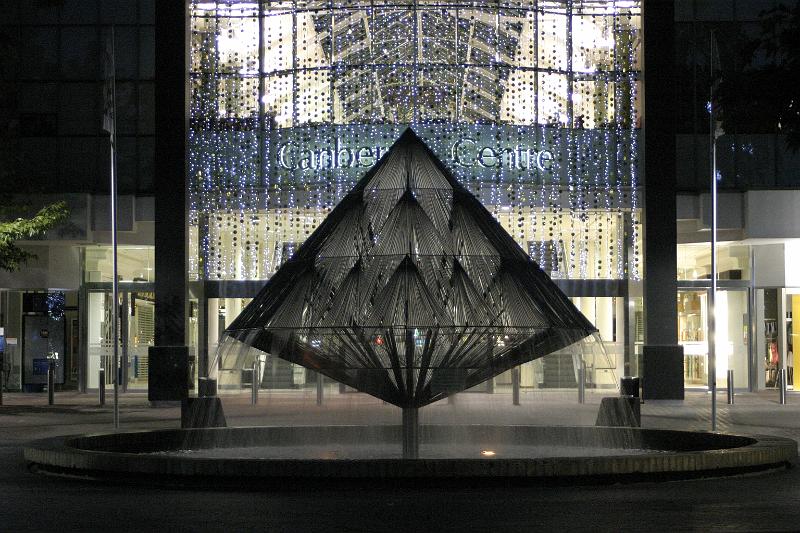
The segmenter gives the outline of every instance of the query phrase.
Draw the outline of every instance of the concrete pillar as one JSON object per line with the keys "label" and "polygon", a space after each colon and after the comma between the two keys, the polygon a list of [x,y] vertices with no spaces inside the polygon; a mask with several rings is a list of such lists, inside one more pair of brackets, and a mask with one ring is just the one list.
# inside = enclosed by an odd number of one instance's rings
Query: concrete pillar
{"label": "concrete pillar", "polygon": [[[646,1],[642,7],[643,67],[645,73],[643,91],[644,105],[642,117],[644,156],[644,210],[643,221],[645,345],[644,357],[666,352],[662,350],[647,350],[648,346],[658,347],[671,346],[673,354],[678,352],[676,295],[677,291],[677,239],[675,117],[674,110],[675,92],[674,61],[674,2]],[[662,360],[643,364],[653,375],[643,377],[646,390],[660,381],[662,398],[683,399],[683,384],[662,377],[673,377],[682,370],[683,362],[680,357],[666,357]],[[674,390],[663,390],[664,383],[670,383]]]}
{"label": "concrete pillar", "polygon": [[188,3],[184,0],[156,3],[155,50],[155,290],[155,344],[159,346],[185,345],[187,313],[187,279],[186,256],[187,197],[186,192],[187,168],[187,145],[189,98],[188,84],[189,60],[189,16]]}

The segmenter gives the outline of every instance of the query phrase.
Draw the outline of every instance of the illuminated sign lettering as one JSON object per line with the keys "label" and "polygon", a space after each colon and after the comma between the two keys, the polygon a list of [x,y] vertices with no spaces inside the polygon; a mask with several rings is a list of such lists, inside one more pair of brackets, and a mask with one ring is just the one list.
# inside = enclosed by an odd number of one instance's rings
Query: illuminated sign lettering
{"label": "illuminated sign lettering", "polygon": [[[278,165],[285,170],[313,170],[359,168],[368,168],[374,165],[389,148],[380,144],[352,147],[342,142],[341,138],[337,137],[333,146],[323,147],[309,147],[291,140],[280,143],[277,148],[276,157]],[[510,147],[499,147],[482,144],[470,137],[464,137],[454,141],[450,149],[451,163],[457,167],[466,168],[495,169],[508,169],[522,171],[551,171],[553,167],[554,153],[546,149],[538,149],[520,144]]]}
{"label": "illuminated sign lettering", "polygon": [[289,170],[309,170],[338,169],[362,167],[367,168],[373,166],[389,148],[378,145],[353,148],[342,144],[341,139],[337,137],[333,147],[308,148],[302,147],[298,143],[291,141],[287,141],[280,144],[277,150],[277,161],[281,168]]}
{"label": "illuminated sign lettering", "polygon": [[552,169],[553,153],[548,150],[538,150],[518,144],[514,147],[500,148],[495,148],[491,146],[484,146],[480,147],[477,141],[471,138],[462,138],[453,143],[451,151],[451,159],[455,165],[466,168],[478,166],[482,168],[503,168],[519,170],[528,170],[534,167],[541,171],[548,171]]}

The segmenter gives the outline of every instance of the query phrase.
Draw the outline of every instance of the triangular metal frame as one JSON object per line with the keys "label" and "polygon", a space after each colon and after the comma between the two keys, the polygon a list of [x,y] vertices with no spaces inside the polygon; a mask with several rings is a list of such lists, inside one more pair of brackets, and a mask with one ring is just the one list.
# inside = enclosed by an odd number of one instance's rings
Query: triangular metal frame
{"label": "triangular metal frame", "polygon": [[576,342],[597,330],[467,189],[462,186],[410,127],[372,169],[363,177],[226,330],[218,355],[223,369],[244,362],[241,350],[251,347],[321,373],[340,382],[404,408],[417,408],[474,386],[520,364],[539,358]]}

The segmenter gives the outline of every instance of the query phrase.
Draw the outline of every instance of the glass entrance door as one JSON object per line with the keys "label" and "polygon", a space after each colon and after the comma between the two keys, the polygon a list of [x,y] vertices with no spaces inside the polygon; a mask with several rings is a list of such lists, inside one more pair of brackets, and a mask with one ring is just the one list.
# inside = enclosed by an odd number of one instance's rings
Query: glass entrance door
{"label": "glass entrance door", "polygon": [[702,387],[707,385],[708,373],[707,365],[708,349],[707,337],[708,333],[708,297],[706,288],[698,290],[679,290],[677,303],[678,311],[678,339],[684,350],[684,383],[686,387]]}
{"label": "glass entrance door", "polygon": [[111,290],[93,290],[88,292],[86,297],[87,319],[86,352],[87,356],[86,365],[86,383],[88,388],[98,389],[99,379],[99,371],[102,367],[105,371],[105,385],[113,384],[112,367],[112,359],[113,353],[111,316],[113,315],[111,302],[112,296]]}
{"label": "glass entrance door", "polygon": [[[129,287],[119,290],[119,331],[118,350],[123,390],[147,390],[148,382],[148,348],[154,344],[154,327],[155,317],[154,294],[150,283],[141,287]],[[113,386],[113,307],[112,288],[94,286],[87,291],[86,302],[87,311],[86,370],[86,384],[89,389],[98,388],[100,368],[105,369],[105,386]]]}
{"label": "glass entrance door", "polygon": [[[748,304],[748,289],[718,289],[716,303],[716,382],[718,388],[727,387],[728,369],[734,370],[734,387],[739,388],[747,388],[749,367],[748,331],[750,322]],[[704,388],[708,386],[708,360],[709,346],[708,323],[708,296],[711,289],[703,288],[686,288],[678,290],[677,306],[678,310],[678,333],[679,343],[684,347],[684,385],[690,388]]]}
{"label": "glass entrance door", "polygon": [[123,312],[123,318],[127,323],[127,327],[123,329],[124,334],[123,343],[123,371],[126,375],[127,388],[140,389],[146,390],[148,383],[148,357],[149,347],[154,345],[154,326],[155,310],[154,293],[149,292],[130,292],[122,296],[125,301],[127,313]]}

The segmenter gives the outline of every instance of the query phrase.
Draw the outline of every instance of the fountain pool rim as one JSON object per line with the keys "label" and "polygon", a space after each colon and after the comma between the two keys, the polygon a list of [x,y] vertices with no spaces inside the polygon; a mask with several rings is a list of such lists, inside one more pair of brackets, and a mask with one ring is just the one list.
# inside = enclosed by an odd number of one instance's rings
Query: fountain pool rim
{"label": "fountain pool rim", "polygon": [[400,448],[401,426],[271,426],[189,429],[162,429],[53,438],[34,443],[24,449],[24,459],[37,471],[54,474],[135,481],[147,483],[186,485],[198,480],[201,484],[223,487],[274,479],[347,480],[435,478],[454,481],[465,478],[514,479],[548,483],[581,484],[671,480],[734,475],[786,467],[798,458],[797,443],[791,439],[774,436],[752,436],[656,429],[583,426],[479,425],[425,425],[420,427],[422,444],[465,439],[489,446],[502,442],[517,444],[526,443],[614,448],[633,448],[653,451],[635,455],[523,458],[515,457],[331,459],[281,459],[194,457],[189,455],[153,453],[201,448],[298,445],[313,442],[361,442],[366,440]]}

